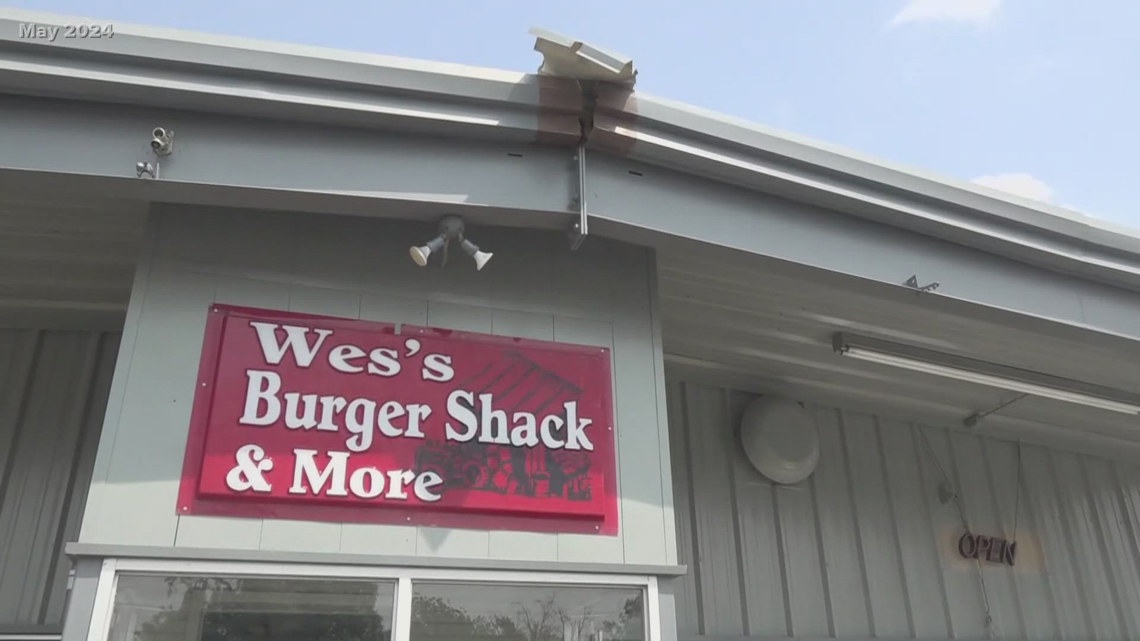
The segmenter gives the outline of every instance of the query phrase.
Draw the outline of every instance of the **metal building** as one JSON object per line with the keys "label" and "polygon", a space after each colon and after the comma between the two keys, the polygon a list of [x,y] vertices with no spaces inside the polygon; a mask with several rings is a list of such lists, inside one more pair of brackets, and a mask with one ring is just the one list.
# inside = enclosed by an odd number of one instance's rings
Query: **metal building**
{"label": "metal building", "polygon": [[[0,640],[128,641],[525,639],[531,641],[746,639],[1140,639],[1140,238],[1137,234],[1036,202],[926,175],[640,93],[632,61],[547,32],[534,32],[542,70],[530,75],[2,10],[0,30]],[[418,355],[423,369],[386,370],[389,360]],[[330,437],[346,443],[345,453],[322,449]]]}

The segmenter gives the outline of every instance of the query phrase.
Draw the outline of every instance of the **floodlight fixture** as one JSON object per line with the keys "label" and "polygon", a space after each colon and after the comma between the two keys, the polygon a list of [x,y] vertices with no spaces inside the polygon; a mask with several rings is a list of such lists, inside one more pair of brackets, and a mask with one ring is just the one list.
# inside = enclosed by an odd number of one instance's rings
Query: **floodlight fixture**
{"label": "floodlight fixture", "polygon": [[409,247],[409,255],[417,266],[424,267],[428,264],[432,256],[441,253],[445,255],[452,242],[458,242],[463,251],[474,260],[477,271],[481,271],[492,258],[492,253],[483,251],[476,245],[465,237],[465,226],[461,216],[449,215],[440,220],[438,235],[423,245]]}
{"label": "floodlight fixture", "polygon": [[489,262],[493,255],[492,253],[481,251],[477,245],[464,238],[461,242],[461,247],[468,256],[472,257],[475,263],[478,272]]}
{"label": "floodlight fixture", "polygon": [[438,253],[446,247],[447,239],[443,236],[437,236],[421,246],[413,246],[408,250],[412,259],[418,266],[423,267],[427,265],[431,256]]}

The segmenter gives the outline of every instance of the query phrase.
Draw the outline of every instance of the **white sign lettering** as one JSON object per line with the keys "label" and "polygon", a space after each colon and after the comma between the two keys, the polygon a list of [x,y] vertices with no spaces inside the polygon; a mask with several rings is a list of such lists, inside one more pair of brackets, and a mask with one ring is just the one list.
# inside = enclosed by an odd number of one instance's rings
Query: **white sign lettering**
{"label": "white sign lettering", "polygon": [[444,483],[437,473],[429,471],[418,474],[410,470],[391,470],[384,472],[374,467],[362,467],[351,471],[351,454],[344,452],[327,452],[328,462],[322,469],[317,462],[318,450],[294,449],[295,462],[293,480],[289,493],[295,495],[342,497],[351,495],[361,499],[374,499],[382,497],[387,500],[405,501],[409,498],[408,489],[411,485],[412,494],[420,501],[430,503],[438,501],[443,497],[435,490]]}
{"label": "white sign lettering", "polygon": [[[256,332],[263,359],[269,365],[279,365],[284,361],[286,354],[291,354],[299,368],[309,368],[322,350],[328,338],[333,334],[333,330],[255,321],[248,321]],[[400,353],[395,349],[388,347],[377,347],[369,349],[350,343],[336,345],[324,351],[328,364],[336,371],[348,374],[366,373],[383,377],[394,377],[403,370]],[[434,382],[450,382],[455,376],[451,355],[430,353],[423,356],[421,372],[422,380]],[[416,357],[422,348],[421,342],[413,337],[404,341],[404,358]]]}
{"label": "white sign lettering", "polygon": [[[540,441],[547,448],[553,450],[564,449],[593,451],[594,447],[584,430],[592,424],[592,419],[579,418],[576,400],[563,403],[564,414],[550,414],[540,418],[529,412],[514,412],[508,434],[507,416],[505,411],[494,408],[493,394],[480,394],[476,403],[472,392],[457,389],[449,395],[447,402],[448,415],[455,421],[446,423],[446,439],[464,443],[476,438],[479,443],[511,445],[518,447],[534,447]],[[539,434],[535,435],[536,422],[539,426]]]}

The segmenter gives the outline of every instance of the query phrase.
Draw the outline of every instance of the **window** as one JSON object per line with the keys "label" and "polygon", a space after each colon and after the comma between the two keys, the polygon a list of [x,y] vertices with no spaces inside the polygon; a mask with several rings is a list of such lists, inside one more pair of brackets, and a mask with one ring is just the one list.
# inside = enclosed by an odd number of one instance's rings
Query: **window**
{"label": "window", "polygon": [[652,577],[428,569],[404,569],[246,563],[185,562],[106,559],[92,617],[93,641],[656,641],[656,582]]}
{"label": "window", "polygon": [[410,641],[452,641],[462,639],[517,641],[643,641],[645,637],[644,595],[641,588],[533,585],[483,585],[468,583],[413,582],[412,620],[410,630]]}
{"label": "window", "polygon": [[118,577],[108,641],[390,641],[395,601],[395,582],[347,580],[299,580],[228,576],[174,576],[125,574]]}

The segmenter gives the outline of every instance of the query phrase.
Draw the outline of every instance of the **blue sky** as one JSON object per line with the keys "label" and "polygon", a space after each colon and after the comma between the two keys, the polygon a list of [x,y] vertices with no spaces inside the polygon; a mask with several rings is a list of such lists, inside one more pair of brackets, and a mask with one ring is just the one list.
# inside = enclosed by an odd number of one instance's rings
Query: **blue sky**
{"label": "blue sky", "polygon": [[1133,0],[893,0],[578,1],[561,3],[512,0],[422,0],[418,2],[324,0],[317,2],[254,0],[168,0],[164,2],[125,2],[121,0],[8,0],[7,6],[82,15],[108,22],[138,23],[524,71],[535,70],[540,60],[527,29],[539,26],[627,54],[637,63],[639,90],[716,110],[900,163],[967,180],[974,179],[1120,223],[1140,228],[1140,164],[1133,155],[1140,146],[1140,45],[1134,30],[1140,21],[1140,3]]}

